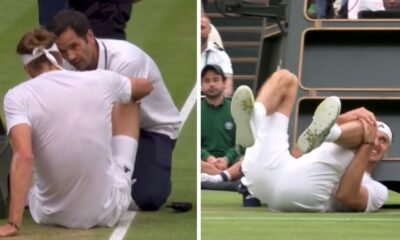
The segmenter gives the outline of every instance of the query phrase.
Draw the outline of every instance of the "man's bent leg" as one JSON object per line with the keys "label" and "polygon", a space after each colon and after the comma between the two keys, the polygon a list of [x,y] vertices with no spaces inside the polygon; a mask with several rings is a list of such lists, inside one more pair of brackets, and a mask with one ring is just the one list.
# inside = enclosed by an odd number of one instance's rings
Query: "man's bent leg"
{"label": "man's bent leg", "polygon": [[347,122],[340,125],[341,133],[339,137],[335,142],[337,144],[349,149],[351,149],[359,147],[364,141],[364,127],[361,121],[357,120],[349,122]]}
{"label": "man's bent leg", "polygon": [[172,154],[175,144],[175,140],[170,139],[167,135],[141,130],[140,134],[138,150],[133,177],[135,182],[132,186],[132,196],[137,206],[144,211],[154,211],[159,209],[167,200],[172,188],[171,179],[171,170]]}
{"label": "man's bent leg", "polygon": [[265,106],[267,114],[271,114],[275,112],[279,112],[285,115],[290,118],[291,111],[295,102],[298,86],[298,80],[296,76],[292,73],[286,70],[279,70],[272,75],[263,85],[260,90],[257,97],[256,101],[261,103]]}
{"label": "man's bent leg", "polygon": [[[292,109],[295,102],[298,86],[298,80],[296,76],[287,70],[279,70],[272,75],[264,84],[259,92],[256,100],[257,104],[261,103],[266,109],[266,114],[273,114],[275,111],[283,114],[289,118]],[[236,135],[236,143],[245,147],[251,147],[254,143],[254,133],[257,123],[257,117],[253,116],[254,100],[251,90],[245,86],[241,86],[236,91],[232,99],[231,109],[232,115],[237,126]],[[255,121],[250,121],[251,118]],[[249,123],[252,122],[253,126]]]}
{"label": "man's bent leg", "polygon": [[139,135],[139,109],[138,104],[134,102],[131,102],[127,104],[116,104],[113,109],[112,116],[112,128],[113,132],[112,143],[112,165],[110,171],[112,175],[114,182],[113,184],[115,193],[115,201],[117,201],[115,210],[112,215],[107,218],[99,226],[114,226],[120,219],[127,210],[131,201],[131,183],[132,185],[131,177],[133,173],[134,165],[138,144],[137,140]]}
{"label": "man's bent leg", "polygon": [[[125,172],[132,175],[133,174],[134,164],[136,156],[137,146],[137,142],[139,137],[139,105],[135,102],[131,102],[127,104],[116,104],[113,109],[112,116],[112,130],[113,134],[112,145],[112,155],[129,159],[126,164],[130,166],[125,166]],[[136,142],[136,147],[131,149],[132,142]]]}
{"label": "man's bent leg", "polygon": [[[245,123],[251,126],[254,131],[255,139],[255,145],[247,149],[242,165],[243,174],[246,176],[242,178],[242,183],[248,187],[249,191],[261,200],[267,203],[271,201],[272,193],[278,172],[280,168],[293,159],[290,155],[288,151],[289,146],[287,133],[290,113],[295,102],[298,85],[298,80],[293,74],[285,70],[280,70],[272,75],[269,79],[263,86],[260,91],[251,113],[250,123]],[[233,106],[241,101],[235,101],[235,95],[232,101]],[[238,126],[239,122],[233,117]]]}

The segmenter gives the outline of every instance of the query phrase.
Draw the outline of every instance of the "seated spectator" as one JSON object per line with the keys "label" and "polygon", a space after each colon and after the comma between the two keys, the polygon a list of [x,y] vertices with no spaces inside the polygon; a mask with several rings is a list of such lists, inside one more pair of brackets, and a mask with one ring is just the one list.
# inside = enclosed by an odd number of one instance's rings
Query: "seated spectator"
{"label": "seated spectator", "polygon": [[383,0],[383,2],[385,10],[390,11],[390,10],[399,11],[400,9],[400,0]]}
{"label": "seated spectator", "polygon": [[[219,47],[223,48],[223,44],[222,39],[218,31],[214,25],[210,22],[210,28],[211,26],[210,32],[208,37],[208,41],[210,41],[216,43]],[[205,14],[203,6],[202,5],[201,12],[202,16],[205,16]]]}
{"label": "seated spectator", "polygon": [[316,11],[316,5],[315,0],[309,0],[307,4],[307,15],[308,17],[313,19],[317,18]]}
{"label": "seated spectator", "polygon": [[348,18],[351,19],[358,19],[359,12],[366,11],[381,11],[385,10],[383,3],[383,0],[348,0]]}
{"label": "seated spectator", "polygon": [[372,2],[364,1],[361,2],[363,3],[367,2],[370,4],[368,5],[365,4],[361,6],[360,7],[358,14],[358,18],[400,18],[400,0],[375,0],[372,5]]}
{"label": "seated spectator", "polygon": [[327,19],[328,18],[347,18],[347,1],[349,0],[309,0],[307,6],[307,15],[311,18]]}
{"label": "seated spectator", "polygon": [[214,42],[210,41],[209,37],[211,29],[211,25],[208,17],[202,14],[201,19],[201,66],[202,68],[209,64],[215,64],[219,66],[223,69],[224,74],[226,78],[226,84],[224,92],[224,96],[231,96],[233,91],[233,86],[232,77],[233,73],[232,64],[230,59],[228,55],[221,46]]}
{"label": "seated spectator", "polygon": [[[230,108],[231,99],[224,97],[223,92],[226,85],[226,78],[222,69],[217,65],[206,65],[201,72],[201,85],[204,96],[201,101],[201,172],[211,175],[216,175],[223,180],[227,181],[233,179],[237,179],[241,176],[240,172],[240,158],[245,149],[236,147],[235,142],[235,133],[236,129],[231,115]],[[235,171],[229,170],[231,166]],[[218,182],[216,181],[212,180],[212,182]],[[238,162],[239,164],[234,164]],[[208,179],[203,179],[207,181]]]}
{"label": "seated spectator", "polygon": [[316,17],[319,19],[333,18],[334,14],[333,9],[333,4],[334,0],[315,0],[316,12]]}

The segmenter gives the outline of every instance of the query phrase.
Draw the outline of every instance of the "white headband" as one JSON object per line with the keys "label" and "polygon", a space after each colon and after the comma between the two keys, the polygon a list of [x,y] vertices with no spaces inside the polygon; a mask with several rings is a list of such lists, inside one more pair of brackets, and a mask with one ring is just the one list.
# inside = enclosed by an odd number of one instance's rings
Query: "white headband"
{"label": "white headband", "polygon": [[32,54],[21,54],[20,56],[24,65],[26,65],[38,58],[44,54],[49,61],[57,67],[61,69],[62,69],[57,62],[57,61],[53,55],[49,53],[52,51],[58,52],[59,51],[55,43],[49,48],[47,49],[43,47],[37,47],[33,49]]}
{"label": "white headband", "polygon": [[393,135],[392,132],[390,128],[387,124],[383,123],[384,122],[377,121],[378,130],[383,132],[387,135],[389,142],[389,146],[392,142]]}

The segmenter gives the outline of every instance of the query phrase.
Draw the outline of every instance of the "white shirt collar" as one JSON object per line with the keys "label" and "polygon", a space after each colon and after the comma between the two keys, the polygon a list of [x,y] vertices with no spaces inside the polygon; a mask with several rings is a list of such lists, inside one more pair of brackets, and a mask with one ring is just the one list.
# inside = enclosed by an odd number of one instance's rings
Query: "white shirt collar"
{"label": "white shirt collar", "polygon": [[104,43],[99,39],[95,38],[99,48],[99,53],[98,60],[97,69],[106,69],[106,60],[107,58],[106,53],[106,49]]}

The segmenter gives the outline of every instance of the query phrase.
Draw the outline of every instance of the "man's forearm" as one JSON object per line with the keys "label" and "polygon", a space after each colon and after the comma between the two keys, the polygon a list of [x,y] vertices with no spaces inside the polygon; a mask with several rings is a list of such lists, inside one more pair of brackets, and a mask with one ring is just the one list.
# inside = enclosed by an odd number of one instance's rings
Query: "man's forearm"
{"label": "man's forearm", "polygon": [[336,200],[341,203],[354,210],[361,211],[365,210],[368,198],[366,198],[365,193],[361,186],[363,176],[367,166],[368,162],[369,155],[371,150],[371,146],[367,144],[363,144],[359,149],[356,155],[352,161],[347,168],[339,183],[336,193]]}
{"label": "man's forearm", "polygon": [[24,157],[18,155],[13,157],[11,168],[10,180],[11,186],[10,203],[8,221],[15,224],[19,227],[21,226],[24,209],[27,195],[31,183],[33,167],[33,157],[29,156]]}

